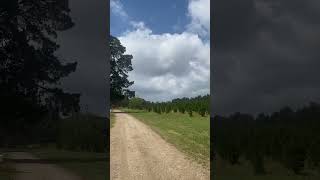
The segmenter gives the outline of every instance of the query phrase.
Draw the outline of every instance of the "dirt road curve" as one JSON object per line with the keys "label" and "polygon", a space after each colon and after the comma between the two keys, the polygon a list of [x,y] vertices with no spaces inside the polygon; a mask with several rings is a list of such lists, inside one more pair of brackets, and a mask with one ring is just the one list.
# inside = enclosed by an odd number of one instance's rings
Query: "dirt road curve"
{"label": "dirt road curve", "polygon": [[[16,170],[19,171],[14,179],[15,180],[81,180],[81,178],[69,172],[64,169],[52,164],[38,163],[16,163],[15,166]],[[29,153],[23,152],[13,152],[15,153],[10,153],[9,156],[12,159],[38,159],[35,157]]]}
{"label": "dirt road curve", "polygon": [[111,130],[110,158],[111,172],[111,180],[209,180],[209,171],[197,164],[187,159],[185,155],[183,154],[170,144],[163,140],[159,135],[154,132],[147,126],[133,117],[125,113],[115,113],[116,119],[115,125]]}

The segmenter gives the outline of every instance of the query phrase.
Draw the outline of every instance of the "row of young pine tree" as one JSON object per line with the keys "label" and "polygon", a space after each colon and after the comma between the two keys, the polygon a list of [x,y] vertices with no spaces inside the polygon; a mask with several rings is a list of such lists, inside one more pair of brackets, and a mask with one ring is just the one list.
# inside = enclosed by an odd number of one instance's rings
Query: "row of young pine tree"
{"label": "row of young pine tree", "polygon": [[271,115],[260,114],[255,117],[249,114],[235,113],[226,117],[216,115],[213,119],[214,135],[214,144],[217,155],[233,164],[237,164],[242,163],[240,159],[244,158],[252,163],[255,174],[262,174],[266,173],[265,165],[266,160],[281,163],[282,165],[296,174],[305,174],[307,170],[316,169],[320,170],[320,104],[313,103],[293,111],[290,107],[283,107],[280,111],[272,113]]}
{"label": "row of young pine tree", "polygon": [[129,99],[125,106],[126,106],[131,109],[136,109],[145,110],[150,112],[152,111],[158,113],[158,114],[165,113],[175,112],[175,113],[179,112],[184,114],[187,113],[191,116],[193,116],[195,112],[196,113],[200,114],[201,116],[205,116],[210,114],[209,105],[210,107],[210,97],[209,95],[205,95],[203,96],[199,96],[191,98],[185,98],[187,97],[174,99],[172,101],[162,102],[153,102],[147,101],[141,98],[136,97]]}

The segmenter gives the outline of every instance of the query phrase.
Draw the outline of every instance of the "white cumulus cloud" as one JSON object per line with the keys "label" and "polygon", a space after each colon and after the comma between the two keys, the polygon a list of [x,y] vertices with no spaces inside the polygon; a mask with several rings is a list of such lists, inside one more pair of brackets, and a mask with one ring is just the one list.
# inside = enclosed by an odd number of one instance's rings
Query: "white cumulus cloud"
{"label": "white cumulus cloud", "polygon": [[189,2],[188,9],[188,13],[191,18],[191,22],[189,23],[187,27],[189,31],[193,32],[205,37],[209,35],[210,33],[210,0],[190,0]]}
{"label": "white cumulus cloud", "polygon": [[151,29],[148,28],[144,26],[137,26],[134,31],[127,32],[120,37],[119,38],[121,42],[126,48],[128,54],[132,54],[134,58],[132,61],[134,70],[129,75],[130,79],[135,81],[132,89],[136,91],[137,96],[143,97],[149,100],[156,101],[160,101],[169,100],[173,98],[187,96],[194,96],[206,93],[209,93],[210,63],[210,48],[209,44],[203,42],[197,34],[186,32],[179,34],[171,34],[167,33],[163,34],[154,34]]}
{"label": "white cumulus cloud", "polygon": [[119,1],[121,0],[111,0],[110,3],[110,8],[112,13],[121,17],[122,18],[128,18],[128,16],[126,12],[123,7],[123,4]]}

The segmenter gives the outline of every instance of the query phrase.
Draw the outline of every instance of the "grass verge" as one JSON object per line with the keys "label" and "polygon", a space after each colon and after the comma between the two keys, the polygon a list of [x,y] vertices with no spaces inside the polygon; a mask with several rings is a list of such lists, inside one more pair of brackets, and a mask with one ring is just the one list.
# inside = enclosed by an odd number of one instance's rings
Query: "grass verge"
{"label": "grass verge", "polygon": [[250,162],[246,161],[243,159],[241,159],[240,164],[232,165],[228,162],[221,159],[221,158],[217,157],[215,164],[215,170],[216,174],[215,175],[215,179],[224,180],[244,179],[247,180],[303,180],[319,180],[320,178],[320,174],[315,170],[310,170],[310,174],[308,175],[296,175],[292,172],[291,172],[286,168],[281,165],[281,164],[268,159],[265,160],[265,166],[266,174],[260,175],[254,175],[253,171],[254,173],[253,167]]}
{"label": "grass verge", "polygon": [[7,164],[2,162],[2,164],[0,161],[0,179],[3,180],[13,180],[14,175],[16,174],[16,170],[11,167]]}
{"label": "grass verge", "polygon": [[114,125],[115,121],[115,115],[112,113],[110,113],[110,127],[111,129]]}
{"label": "grass verge", "polygon": [[[59,160],[56,164],[71,171],[72,172],[80,176],[85,180],[94,180],[109,179],[107,172],[108,166],[107,160],[108,162],[109,160],[105,157],[107,157],[105,153],[80,152],[67,151],[63,150],[59,150],[55,148],[51,147],[47,148],[45,148],[37,149],[33,150],[32,153],[42,159],[47,159],[52,160],[59,159]],[[89,160],[91,159],[94,161],[86,162],[80,162],[84,160],[86,161]],[[78,158],[79,162],[73,160]],[[93,160],[95,159],[102,159],[100,160]],[[74,159],[71,161],[69,160]],[[60,160],[63,159],[63,161]]]}
{"label": "grass verge", "polygon": [[195,113],[191,118],[188,114],[176,113],[167,113],[159,114],[152,112],[143,111],[126,109],[122,109],[123,112],[127,112],[141,121],[148,125],[156,132],[168,142],[174,145],[181,151],[185,153],[198,162],[208,167],[209,163],[210,153],[210,120],[209,116],[203,117]]}

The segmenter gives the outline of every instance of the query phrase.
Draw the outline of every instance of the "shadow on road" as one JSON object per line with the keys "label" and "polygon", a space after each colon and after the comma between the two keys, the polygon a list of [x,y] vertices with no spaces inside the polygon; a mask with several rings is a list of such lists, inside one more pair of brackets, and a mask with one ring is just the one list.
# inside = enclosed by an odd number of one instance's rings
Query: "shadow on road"
{"label": "shadow on road", "polygon": [[41,164],[58,163],[70,163],[74,162],[81,163],[101,162],[106,162],[107,160],[107,158],[90,158],[86,159],[82,158],[81,159],[77,158],[59,158],[41,159],[17,159],[5,158],[4,161],[8,163],[34,163]]}

